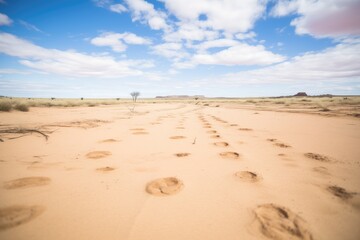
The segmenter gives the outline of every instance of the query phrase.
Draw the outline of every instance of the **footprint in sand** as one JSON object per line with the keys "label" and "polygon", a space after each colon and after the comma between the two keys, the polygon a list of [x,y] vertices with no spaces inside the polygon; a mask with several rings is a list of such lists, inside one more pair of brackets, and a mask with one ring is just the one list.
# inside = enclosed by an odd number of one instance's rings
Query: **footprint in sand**
{"label": "footprint in sand", "polygon": [[175,156],[180,157],[186,157],[190,155],[190,153],[176,153]]}
{"label": "footprint in sand", "polygon": [[236,172],[235,175],[238,178],[244,181],[253,183],[262,180],[262,177],[260,176],[256,173],[248,171],[238,171],[240,172]]}
{"label": "footprint in sand", "polygon": [[92,151],[94,152],[90,152],[86,154],[86,157],[92,159],[97,159],[104,158],[111,155],[111,152],[107,151]]}
{"label": "footprint in sand", "polygon": [[209,136],[212,138],[220,138],[220,135],[211,135],[213,136]]}
{"label": "footprint in sand", "polygon": [[292,146],[282,143],[276,143],[273,145],[283,148],[289,148]]}
{"label": "footprint in sand", "polygon": [[97,168],[96,171],[103,172],[109,172],[115,170],[115,168],[110,167],[106,166],[108,167]]}
{"label": "footprint in sand", "polygon": [[326,156],[320,154],[312,153],[305,153],[304,155],[308,158],[323,162],[329,162],[331,161],[330,158],[329,158]]}
{"label": "footprint in sand", "polygon": [[210,130],[206,132],[212,134],[214,134],[218,132],[215,130]]}
{"label": "footprint in sand", "polygon": [[142,132],[134,132],[131,134],[136,135],[147,135],[148,133],[149,132],[144,132],[140,131]]}
{"label": "footprint in sand", "polygon": [[300,216],[288,209],[284,207],[278,205],[272,204],[264,204],[257,207],[254,211],[256,219],[255,218],[255,223],[259,228],[260,232],[267,237],[278,240],[285,240],[289,239],[296,240],[312,240],[313,237],[308,227],[306,222]]}
{"label": "footprint in sand", "polygon": [[330,175],[330,174],[327,168],[322,166],[318,166],[320,167],[314,167],[313,170],[314,171],[324,175]]}
{"label": "footprint in sand", "polygon": [[165,178],[162,178],[156,179],[148,183],[146,187],[146,191],[150,194],[157,196],[163,196],[172,195],[177,193],[182,189],[184,185],[183,185],[182,181],[174,177],[169,177]]}
{"label": "footprint in sand", "polygon": [[99,142],[104,143],[111,143],[118,142],[118,140],[114,139],[106,139]]}
{"label": "footprint in sand", "polygon": [[334,185],[327,187],[327,191],[328,191],[335,196],[345,201],[350,199],[354,197],[354,196],[358,194],[355,192],[349,192],[345,189],[341,187]]}
{"label": "footprint in sand", "polygon": [[214,144],[215,146],[226,147],[230,145],[226,142],[215,142]]}
{"label": "footprint in sand", "polygon": [[129,130],[134,131],[145,131],[145,129],[143,128],[132,128]]}
{"label": "footprint in sand", "polygon": [[231,159],[238,159],[240,155],[238,154],[240,153],[234,152],[223,152],[219,154],[221,157]]}
{"label": "footprint in sand", "polygon": [[187,137],[184,136],[171,136],[170,139],[183,139]]}
{"label": "footprint in sand", "polygon": [[0,208],[0,230],[2,231],[11,228],[15,227],[28,222],[39,216],[39,215],[45,211],[45,208],[40,206],[26,206],[14,205],[16,206],[12,206],[4,208]]}
{"label": "footprint in sand", "polygon": [[253,129],[249,128],[240,128],[237,130],[244,131],[253,131]]}
{"label": "footprint in sand", "polygon": [[47,177],[24,177],[26,178],[21,178],[5,182],[4,184],[4,188],[9,190],[14,189],[25,188],[30,187],[34,187],[48,185],[51,181],[51,179]]}

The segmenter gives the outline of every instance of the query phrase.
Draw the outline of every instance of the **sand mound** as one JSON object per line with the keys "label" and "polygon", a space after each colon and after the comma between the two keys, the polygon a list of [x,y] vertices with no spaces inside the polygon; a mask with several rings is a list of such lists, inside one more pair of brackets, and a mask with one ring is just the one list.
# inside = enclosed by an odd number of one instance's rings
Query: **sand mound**
{"label": "sand mound", "polygon": [[146,191],[151,194],[157,196],[161,196],[172,195],[180,191],[183,187],[183,183],[178,179],[174,177],[168,177],[166,178],[162,178],[156,179],[148,183],[146,187]]}
{"label": "sand mound", "polygon": [[187,137],[184,136],[174,136],[170,137],[170,139],[183,139]]}
{"label": "sand mound", "polygon": [[241,179],[242,180],[249,182],[257,182],[261,180],[262,178],[257,174],[253,172],[247,171],[238,171],[240,172],[236,172],[235,175],[236,177]]}
{"label": "sand mound", "polygon": [[312,235],[306,225],[306,222],[298,215],[294,213],[290,210],[280,206],[273,204],[265,204],[257,207],[254,212],[255,212],[256,220],[260,225],[261,233],[270,238],[278,240],[301,240],[299,239],[309,240],[313,239]]}
{"label": "sand mound", "polygon": [[330,159],[326,156],[314,153],[305,153],[304,155],[308,158],[323,162],[330,162]]}
{"label": "sand mound", "polygon": [[111,152],[107,151],[92,151],[94,152],[90,152],[86,154],[86,157],[92,159],[97,159],[104,158],[111,155]]}
{"label": "sand mound", "polygon": [[223,152],[219,154],[221,155],[220,156],[225,158],[234,159],[238,159],[240,155],[238,153],[234,152]]}
{"label": "sand mound", "polygon": [[226,142],[215,142],[214,144],[215,146],[226,147],[230,145]]}
{"label": "sand mound", "polygon": [[175,155],[178,157],[185,157],[190,155],[190,153],[176,153]]}
{"label": "sand mound", "polygon": [[97,168],[96,171],[103,172],[107,172],[115,170],[115,168],[110,167],[106,166],[108,167]]}
{"label": "sand mound", "polygon": [[328,191],[337,197],[338,197],[343,200],[347,200],[352,198],[358,193],[350,192],[349,192],[345,189],[341,187],[337,186],[328,186],[327,189]]}
{"label": "sand mound", "polygon": [[51,179],[47,177],[24,177],[26,178],[21,178],[10,181],[4,183],[4,188],[7,189],[14,189],[30,187],[34,187],[47,185],[50,183]]}
{"label": "sand mound", "polygon": [[45,210],[43,207],[37,206],[10,206],[12,207],[0,208],[0,230],[4,230],[15,227],[19,225],[23,224],[32,220],[38,216]]}

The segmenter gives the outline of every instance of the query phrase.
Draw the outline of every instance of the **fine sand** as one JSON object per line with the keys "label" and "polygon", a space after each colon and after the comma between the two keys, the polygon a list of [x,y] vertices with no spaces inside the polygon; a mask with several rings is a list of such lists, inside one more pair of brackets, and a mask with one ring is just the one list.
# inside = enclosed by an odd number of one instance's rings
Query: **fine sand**
{"label": "fine sand", "polygon": [[205,106],[178,102],[166,104],[138,104],[134,111],[125,106],[110,106],[63,108],[33,108],[28,112],[0,113],[0,188],[0,239],[67,239],[178,240],[295,239],[355,239],[360,239],[360,118],[344,116],[324,116],[312,114],[271,111]]}

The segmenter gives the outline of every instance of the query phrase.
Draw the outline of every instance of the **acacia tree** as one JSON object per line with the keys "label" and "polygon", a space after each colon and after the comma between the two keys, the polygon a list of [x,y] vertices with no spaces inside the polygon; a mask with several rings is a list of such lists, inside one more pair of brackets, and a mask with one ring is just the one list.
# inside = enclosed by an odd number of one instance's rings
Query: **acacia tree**
{"label": "acacia tree", "polygon": [[140,92],[131,92],[130,94],[132,97],[133,102],[136,102],[138,97],[140,94]]}

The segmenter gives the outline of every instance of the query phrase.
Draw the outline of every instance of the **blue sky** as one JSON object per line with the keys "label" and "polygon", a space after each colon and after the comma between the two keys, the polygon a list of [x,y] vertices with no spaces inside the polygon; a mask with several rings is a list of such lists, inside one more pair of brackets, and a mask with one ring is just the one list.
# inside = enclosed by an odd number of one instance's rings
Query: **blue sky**
{"label": "blue sky", "polygon": [[246,97],[291,95],[303,90],[310,94],[360,94],[360,0],[155,0],[64,0],[60,1],[30,0],[0,0],[0,95],[22,97],[87,97],[98,98],[129,97],[130,91],[140,91],[143,97],[181,94],[232,97]]}

